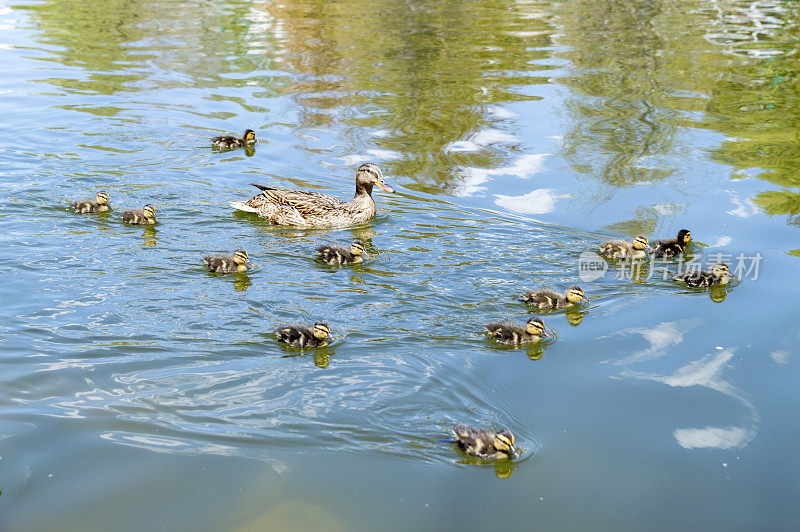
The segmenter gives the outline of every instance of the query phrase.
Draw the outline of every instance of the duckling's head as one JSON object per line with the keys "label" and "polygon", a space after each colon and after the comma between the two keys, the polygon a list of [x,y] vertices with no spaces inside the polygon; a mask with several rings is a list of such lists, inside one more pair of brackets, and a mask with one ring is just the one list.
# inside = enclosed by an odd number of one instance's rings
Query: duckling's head
{"label": "duckling's head", "polygon": [[526,330],[529,334],[542,337],[543,336],[549,336],[546,332],[544,322],[539,318],[531,318],[526,325]]}
{"label": "duckling's head", "polygon": [[392,193],[396,191],[384,181],[382,172],[378,166],[372,163],[363,163],[358,169],[356,179],[357,191],[365,189],[369,192],[371,192],[373,186],[377,184],[382,189],[387,192]]}
{"label": "duckling's head", "polygon": [[690,231],[686,229],[681,229],[678,233],[677,237],[677,241],[683,243],[683,244],[687,244],[692,240]]}
{"label": "duckling's head", "polygon": [[329,325],[325,322],[318,322],[313,325],[312,332],[313,336],[320,340],[324,340],[329,337],[330,330]]}
{"label": "duckling's head", "polygon": [[101,205],[105,205],[105,204],[109,203],[109,194],[105,191],[99,191],[96,195],[96,202]]}
{"label": "duckling's head", "polygon": [[712,274],[717,277],[724,279],[731,277],[731,273],[727,264],[723,263],[717,263],[711,266],[711,270]]}
{"label": "duckling's head", "polygon": [[234,262],[238,265],[242,265],[246,263],[251,264],[249,260],[249,256],[246,250],[239,249],[234,252],[233,257]]}
{"label": "duckling's head", "polygon": [[246,129],[244,133],[243,138],[244,142],[249,144],[250,143],[255,142],[255,132],[250,129]]}
{"label": "duckling's head", "polygon": [[647,237],[642,235],[637,235],[632,242],[632,247],[636,250],[646,250],[649,246]]}
{"label": "duckling's head", "polygon": [[566,297],[569,302],[574,304],[581,302],[587,302],[589,301],[581,287],[576,285],[573,285],[567,289],[566,293]]}
{"label": "duckling's head", "polygon": [[155,207],[151,204],[148,204],[143,207],[143,212],[146,218],[151,219],[155,219],[156,217]]}
{"label": "duckling's head", "polygon": [[365,253],[365,243],[360,240],[356,240],[351,243],[350,250],[351,254],[355,256],[359,256]]}
{"label": "duckling's head", "polygon": [[514,443],[514,436],[508,429],[503,429],[495,434],[494,442],[494,446],[498,451],[503,452],[514,458],[518,457],[519,453]]}

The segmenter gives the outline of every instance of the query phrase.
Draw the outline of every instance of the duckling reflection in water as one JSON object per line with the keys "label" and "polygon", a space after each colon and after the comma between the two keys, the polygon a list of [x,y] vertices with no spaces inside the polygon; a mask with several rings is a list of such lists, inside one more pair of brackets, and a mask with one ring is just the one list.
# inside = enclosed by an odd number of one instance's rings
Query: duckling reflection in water
{"label": "duckling reflection in water", "polygon": [[506,322],[491,322],[486,324],[486,329],[492,338],[494,338],[497,342],[509,345],[518,345],[523,344],[538,343],[542,337],[549,337],[550,335],[546,333],[544,322],[539,318],[531,318],[526,324],[524,328],[518,325]]}
{"label": "duckling reflection in water", "polygon": [[89,198],[73,202],[70,206],[73,209],[78,213],[91,213],[104,212],[109,210],[109,196],[107,192],[103,191],[99,191],[94,199]]}
{"label": "duckling reflection in water", "polygon": [[621,260],[630,259],[640,259],[646,257],[646,251],[649,247],[647,238],[642,235],[638,235],[630,242],[622,240],[614,240],[608,241],[599,246],[599,250],[600,254],[608,258]]}
{"label": "duckling reflection in water", "polygon": [[681,229],[678,233],[676,239],[657,242],[653,249],[653,254],[655,258],[669,257],[673,257],[685,251],[691,241],[691,234],[689,230],[685,229]]}
{"label": "duckling reflection in water", "polygon": [[125,223],[135,225],[140,225],[155,224],[157,221],[154,205],[148,204],[141,209],[126,210],[122,215],[122,221]]}
{"label": "duckling reflection in water", "polygon": [[507,460],[513,458],[517,458],[520,454],[514,443],[514,436],[510,431],[505,429],[495,432],[485,429],[480,429],[458,423],[451,430],[454,439],[449,441],[456,444],[466,454],[479,458],[491,460]]}
{"label": "duckling reflection in water", "polygon": [[220,149],[232,149],[241,147],[250,146],[256,142],[255,133],[252,129],[246,129],[242,137],[230,136],[218,136],[211,138],[213,148]]}
{"label": "duckling reflection in water", "polygon": [[717,263],[712,266],[710,271],[695,271],[679,274],[673,277],[673,281],[685,283],[688,286],[693,288],[725,285],[730,281],[731,273],[727,264],[721,263]]}
{"label": "duckling reflection in water", "polygon": [[234,273],[247,271],[247,264],[253,265],[249,260],[248,253],[244,250],[238,249],[231,255],[224,254],[214,255],[207,255],[202,258],[204,262],[210,271],[218,273]]}
{"label": "duckling reflection in water", "polygon": [[569,307],[580,303],[590,301],[586,297],[583,289],[580,286],[574,285],[567,289],[564,295],[548,289],[541,289],[527,292],[521,296],[519,300],[526,303],[534,306],[540,309],[559,309]]}
{"label": "duckling reflection in water", "polygon": [[297,324],[293,325],[284,325],[277,328],[275,333],[279,341],[286,343],[293,347],[297,347],[302,348],[306,347],[313,348],[326,345],[330,334],[330,330],[329,325],[325,322],[317,322],[310,328],[304,325]]}
{"label": "duckling reflection in water", "polygon": [[367,256],[365,249],[365,243],[360,240],[354,240],[351,244],[349,250],[341,246],[335,245],[321,245],[316,248],[316,254],[317,260],[330,265],[358,264],[364,261],[362,255]]}

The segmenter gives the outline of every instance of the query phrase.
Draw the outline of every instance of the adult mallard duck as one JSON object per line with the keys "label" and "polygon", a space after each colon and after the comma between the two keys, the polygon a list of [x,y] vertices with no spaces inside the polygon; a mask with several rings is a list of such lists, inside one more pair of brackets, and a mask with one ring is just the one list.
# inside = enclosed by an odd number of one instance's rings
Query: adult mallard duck
{"label": "adult mallard duck", "polygon": [[341,246],[335,245],[321,245],[316,248],[317,260],[333,266],[348,264],[355,264],[363,262],[362,255],[366,255],[365,250],[365,243],[360,240],[354,240],[351,244],[349,250]]}
{"label": "adult mallard duck", "polygon": [[727,284],[730,281],[731,273],[727,264],[721,263],[717,263],[712,266],[710,271],[692,271],[677,275],[673,277],[674,281],[684,283],[693,288],[714,286]]}
{"label": "adult mallard duck", "polygon": [[311,191],[301,191],[270,187],[256,184],[250,184],[264,191],[245,202],[231,202],[231,206],[238,210],[255,213],[274,224],[307,227],[331,227],[352,225],[366,221],[374,217],[376,213],[375,203],[371,196],[373,186],[377,184],[384,191],[393,193],[394,189],[384,182],[382,172],[376,164],[366,163],[359,167],[356,176],[356,190],[353,199],[346,203],[329,195]]}
{"label": "adult mallard duck", "polygon": [[256,142],[255,133],[252,129],[246,129],[242,138],[234,136],[217,136],[212,138],[212,147],[219,149],[232,149],[251,145]]}
{"label": "adult mallard duck", "polygon": [[248,253],[243,250],[237,250],[231,255],[224,254],[218,255],[208,255],[203,257],[204,262],[210,271],[218,273],[234,273],[247,271],[247,264],[250,264]]}
{"label": "adult mallard duck", "polygon": [[502,460],[517,458],[520,454],[514,443],[514,435],[508,430],[504,429],[497,432],[485,429],[480,429],[460,424],[451,429],[454,438],[452,442],[457,444],[459,448],[467,454],[483,459]]}
{"label": "adult mallard duck", "polygon": [[317,322],[310,328],[304,325],[284,325],[277,328],[275,333],[279,341],[286,343],[293,347],[306,347],[313,348],[326,345],[330,333],[330,329],[328,324],[324,322]]}
{"label": "adult mallard duck", "polygon": [[491,322],[486,324],[486,329],[491,337],[500,343],[511,345],[515,345],[533,343],[538,343],[544,335],[544,337],[550,336],[546,332],[544,322],[539,318],[531,318],[526,324],[524,328],[515,324],[503,322]]}
{"label": "adult mallard duck", "polygon": [[628,259],[640,259],[646,257],[646,251],[649,247],[647,237],[640,235],[633,238],[632,242],[628,242],[623,240],[613,240],[603,243],[599,248],[600,254],[608,258],[621,260]]}
{"label": "adult mallard duck", "polygon": [[103,191],[98,191],[94,200],[89,198],[73,202],[70,207],[78,213],[89,213],[104,212],[109,210],[109,196],[107,192]]}
{"label": "adult mallard duck", "polygon": [[653,254],[655,258],[669,257],[673,257],[685,251],[691,241],[691,234],[689,230],[685,229],[680,229],[675,240],[658,241],[653,249]]}
{"label": "adult mallard duck", "polygon": [[122,221],[125,223],[135,225],[142,225],[155,224],[157,221],[154,205],[148,204],[141,209],[125,210],[122,215]]}
{"label": "adult mallard duck", "polygon": [[526,292],[520,299],[520,301],[533,305],[540,309],[559,309],[568,307],[579,303],[588,301],[583,290],[580,286],[574,285],[567,289],[565,294],[563,295],[551,290],[543,289]]}

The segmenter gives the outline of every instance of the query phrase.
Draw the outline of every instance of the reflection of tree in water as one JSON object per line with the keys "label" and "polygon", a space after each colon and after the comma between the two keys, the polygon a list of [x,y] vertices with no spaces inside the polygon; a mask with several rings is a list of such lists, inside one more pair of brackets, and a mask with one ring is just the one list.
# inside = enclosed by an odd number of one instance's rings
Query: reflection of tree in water
{"label": "reflection of tree in water", "polygon": [[[400,3],[387,0],[372,2],[355,0],[334,5],[320,0],[305,0],[269,7],[270,14],[282,21],[287,33],[285,62],[302,75],[296,76],[293,89],[303,107],[302,126],[325,125],[337,119],[351,127],[354,146],[344,147],[345,155],[371,144],[390,151],[393,158],[391,173],[433,179],[435,188],[451,187],[454,175],[461,166],[491,167],[501,162],[492,151],[454,152],[447,149],[454,142],[466,140],[493,122],[486,107],[492,104],[532,98],[515,92],[517,86],[543,83],[547,80],[525,75],[532,60],[544,58],[546,53],[534,48],[549,46],[553,29],[543,16],[529,17],[525,7],[509,1],[489,2],[473,0],[427,2],[418,0]],[[417,182],[417,188],[426,188],[430,183]]]}
{"label": "reflection of tree in water", "polygon": [[574,48],[564,54],[581,74],[560,80],[579,93],[591,97],[570,100],[568,106],[576,125],[565,137],[565,156],[574,161],[580,171],[596,175],[609,184],[621,186],[660,179],[669,175],[669,171],[643,163],[648,156],[665,154],[672,148],[674,128],[662,119],[668,115],[656,107],[664,90],[665,62],[662,57],[667,44],[654,27],[654,19],[662,13],[661,2],[617,0],[583,1],[565,3],[562,17],[564,24],[562,42]]}

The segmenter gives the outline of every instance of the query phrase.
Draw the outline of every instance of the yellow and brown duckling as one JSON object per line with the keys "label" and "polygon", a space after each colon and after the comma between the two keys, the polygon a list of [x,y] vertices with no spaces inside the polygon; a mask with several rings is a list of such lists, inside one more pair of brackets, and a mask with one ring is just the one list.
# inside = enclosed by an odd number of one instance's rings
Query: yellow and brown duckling
{"label": "yellow and brown duckling", "polygon": [[252,129],[246,129],[244,133],[243,137],[229,136],[217,136],[212,138],[212,147],[219,149],[231,149],[253,145],[256,142],[255,133]]}
{"label": "yellow and brown duckling", "polygon": [[86,199],[76,201],[71,204],[71,208],[75,210],[78,213],[89,213],[104,212],[109,210],[109,196],[107,192],[103,191],[99,191],[96,195],[95,199],[88,198]]}
{"label": "yellow and brown duckling", "polygon": [[711,266],[710,271],[693,271],[677,275],[673,277],[674,281],[684,283],[693,288],[715,286],[728,284],[732,276],[727,264],[721,263],[717,263]]}
{"label": "yellow and brown duckling", "polygon": [[580,286],[574,285],[567,289],[564,295],[548,289],[533,290],[523,294],[519,300],[532,305],[540,309],[559,309],[590,301],[586,297],[583,289]]}
{"label": "yellow and brown duckling", "polygon": [[148,204],[141,209],[126,210],[122,215],[122,221],[125,223],[135,225],[142,225],[155,224],[157,220],[154,205]]}
{"label": "yellow and brown duckling", "polygon": [[356,176],[356,190],[352,201],[344,202],[327,194],[311,191],[302,191],[271,187],[250,183],[263,192],[244,202],[236,201],[229,204],[237,210],[254,213],[274,224],[307,227],[332,227],[353,225],[373,218],[377,212],[374,200],[371,196],[374,184],[392,194],[395,190],[387,184],[379,167],[371,163],[365,163],[359,167]]}
{"label": "yellow and brown duckling", "polygon": [[210,271],[218,273],[234,273],[247,271],[247,264],[253,265],[249,260],[248,253],[243,250],[237,250],[231,255],[224,254],[216,255],[208,255],[203,257],[204,262]]}
{"label": "yellow and brown duckling", "polygon": [[362,255],[366,256],[365,247],[365,243],[360,240],[354,240],[351,244],[349,249],[336,245],[321,245],[316,248],[316,252],[317,260],[330,265],[336,265],[355,264],[363,262]]}
{"label": "yellow and brown duckling", "polygon": [[486,329],[491,337],[500,343],[511,345],[538,343],[542,337],[546,337],[551,336],[546,333],[544,322],[539,318],[531,318],[524,327],[514,324],[506,322],[491,322],[486,324]]}
{"label": "yellow and brown duckling", "polygon": [[655,258],[668,257],[673,257],[685,251],[691,241],[691,234],[689,230],[685,229],[681,229],[677,234],[677,238],[673,240],[661,241],[657,242],[653,250],[653,254]]}
{"label": "yellow and brown duckling", "polygon": [[279,341],[286,343],[293,347],[305,348],[306,347],[312,348],[326,345],[330,334],[330,330],[329,325],[325,322],[317,322],[310,328],[304,325],[284,325],[277,328],[275,333]]}
{"label": "yellow and brown duckling", "polygon": [[508,430],[504,429],[497,432],[485,429],[479,429],[465,425],[459,424],[450,429],[454,438],[453,442],[457,444],[460,449],[468,455],[484,459],[495,460],[505,460],[518,457],[520,454],[514,443],[514,435]]}
{"label": "yellow and brown duckling", "polygon": [[630,242],[622,240],[613,240],[603,243],[599,248],[600,254],[608,258],[621,260],[630,259],[640,259],[646,257],[646,251],[649,247],[647,237],[642,235],[638,235]]}

